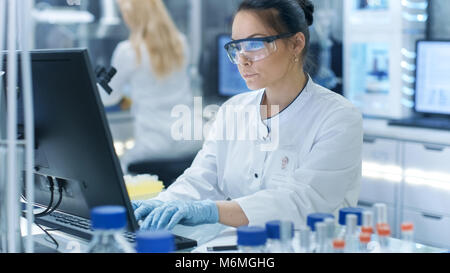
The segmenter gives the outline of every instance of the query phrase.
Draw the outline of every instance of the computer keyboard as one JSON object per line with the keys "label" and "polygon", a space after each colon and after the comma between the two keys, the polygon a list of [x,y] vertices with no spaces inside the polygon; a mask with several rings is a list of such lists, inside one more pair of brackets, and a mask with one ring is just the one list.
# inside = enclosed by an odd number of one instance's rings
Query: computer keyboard
{"label": "computer keyboard", "polygon": [[[90,220],[85,218],[54,212],[49,215],[42,217],[36,218],[35,221],[37,224],[41,224],[50,228],[56,229],[62,232],[70,234],[84,239],[90,241],[93,235],[93,229],[92,231]],[[196,247],[197,243],[196,241],[179,235],[174,235],[176,250],[181,250]],[[127,231],[122,234],[130,243],[134,244],[136,235],[134,232]]]}
{"label": "computer keyboard", "polygon": [[[197,242],[196,241],[182,236],[176,235],[174,233],[175,244],[176,246],[176,250],[181,250],[195,247],[197,246]],[[133,243],[135,242],[136,234],[133,232],[126,231],[123,235],[129,242]]]}
{"label": "computer keyboard", "polygon": [[414,127],[443,130],[450,130],[450,119],[442,118],[410,118],[412,119],[392,120],[389,121],[389,125],[397,126]]}

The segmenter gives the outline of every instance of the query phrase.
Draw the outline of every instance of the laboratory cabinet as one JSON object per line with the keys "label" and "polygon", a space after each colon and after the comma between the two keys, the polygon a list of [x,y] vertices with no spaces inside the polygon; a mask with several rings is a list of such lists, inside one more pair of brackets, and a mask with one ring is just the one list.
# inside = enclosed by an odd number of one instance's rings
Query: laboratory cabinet
{"label": "laboratory cabinet", "polygon": [[414,238],[416,242],[421,244],[428,245],[441,248],[449,249],[450,245],[450,217],[440,215],[431,213],[423,212],[416,210],[404,209],[403,212],[402,218],[415,224]]}
{"label": "laboratory cabinet", "polygon": [[396,204],[396,194],[398,190],[400,180],[399,176],[399,154],[398,156],[399,145],[397,141],[365,137],[363,147],[363,153],[362,157],[363,161],[363,175],[360,194],[360,199],[373,203],[380,202],[393,206]]}
{"label": "laboratory cabinet", "polygon": [[450,176],[450,146],[441,145],[429,143],[411,143],[405,142],[405,169],[410,169],[425,170],[429,172],[447,172]]}
{"label": "laboratory cabinet", "polygon": [[[436,132],[436,136],[433,140],[433,129],[426,132],[421,129],[415,133],[413,129],[408,128],[403,132],[398,128],[386,128],[386,130],[372,131],[365,133],[363,148],[363,164],[361,188],[359,202],[359,206],[368,208],[375,203],[380,202],[387,204],[390,224],[394,226],[392,234],[396,237],[400,237],[400,224],[405,221],[412,221],[415,225],[415,238],[418,243],[439,247],[450,248],[450,144],[442,141],[450,141],[450,138],[443,138],[447,132]],[[421,136],[427,141],[421,141],[420,133],[427,133]]]}
{"label": "laboratory cabinet", "polygon": [[414,143],[404,143],[404,180],[403,203],[404,207],[421,210],[436,212],[450,215],[450,146],[446,147],[441,145],[424,144]]}

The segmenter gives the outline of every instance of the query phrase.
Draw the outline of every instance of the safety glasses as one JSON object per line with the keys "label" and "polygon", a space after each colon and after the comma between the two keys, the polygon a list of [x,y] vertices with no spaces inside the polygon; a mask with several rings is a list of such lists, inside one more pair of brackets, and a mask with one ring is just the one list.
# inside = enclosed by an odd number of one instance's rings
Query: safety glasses
{"label": "safety glasses", "polygon": [[[276,43],[274,43],[276,40],[281,39],[288,38],[294,35],[292,32],[283,34],[272,36],[257,38],[251,38],[232,41],[228,43],[224,46],[227,52],[229,58],[232,63],[237,64],[242,64],[246,60],[253,62],[259,61],[265,59],[277,50]],[[246,58],[243,61],[242,57]]]}

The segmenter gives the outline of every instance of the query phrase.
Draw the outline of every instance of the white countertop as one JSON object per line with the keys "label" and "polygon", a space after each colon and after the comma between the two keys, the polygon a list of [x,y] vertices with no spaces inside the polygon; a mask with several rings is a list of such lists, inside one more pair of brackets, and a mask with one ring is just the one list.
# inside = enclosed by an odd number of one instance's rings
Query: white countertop
{"label": "white countertop", "polygon": [[382,119],[367,119],[365,118],[363,122],[364,132],[365,136],[372,137],[386,138],[402,140],[416,142],[425,143],[429,143],[450,146],[450,131],[419,128],[410,127],[392,126],[388,125],[388,120]]}

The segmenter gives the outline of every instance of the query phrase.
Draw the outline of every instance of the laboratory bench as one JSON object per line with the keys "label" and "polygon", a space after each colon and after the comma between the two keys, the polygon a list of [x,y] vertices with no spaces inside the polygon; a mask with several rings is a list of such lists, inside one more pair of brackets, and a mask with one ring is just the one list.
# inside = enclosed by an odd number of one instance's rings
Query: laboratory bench
{"label": "laboratory bench", "polygon": [[[197,240],[198,246],[194,248],[186,249],[176,252],[179,253],[237,253],[237,250],[225,251],[220,251],[214,252],[208,251],[208,247],[219,246],[225,246],[236,245],[237,240],[236,229],[219,224],[209,224],[192,227],[177,225],[172,232],[175,234]],[[34,239],[36,247],[35,248],[36,253],[86,253],[89,243],[88,241],[54,230],[49,232],[59,244],[58,249],[55,249],[55,245],[45,233],[34,224],[33,229]],[[448,249],[443,249],[416,243],[414,253],[447,253]],[[394,238],[389,238],[389,248],[391,253],[402,253],[402,241]],[[296,230],[293,240],[293,248],[296,253],[300,254],[299,234]],[[26,226],[26,219],[22,218],[22,235],[26,237],[26,231],[24,230]]]}
{"label": "laboratory bench", "polygon": [[[385,203],[388,207],[388,220],[393,229],[393,236],[398,238],[400,234],[400,226],[403,221],[410,221],[415,224],[416,238],[420,243],[446,248],[450,248],[450,198],[450,131],[408,127],[390,126],[387,119],[364,118],[363,168],[360,198],[358,203],[360,207],[369,208],[376,203]],[[108,114],[111,130],[115,141],[126,141],[133,138],[133,117],[128,111]]]}

